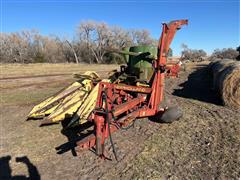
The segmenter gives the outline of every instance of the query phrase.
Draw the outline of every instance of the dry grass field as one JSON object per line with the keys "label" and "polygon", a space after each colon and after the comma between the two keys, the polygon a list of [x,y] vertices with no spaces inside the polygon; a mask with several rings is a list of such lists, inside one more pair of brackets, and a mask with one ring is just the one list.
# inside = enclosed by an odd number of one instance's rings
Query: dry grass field
{"label": "dry grass field", "polygon": [[[43,127],[39,127],[39,121],[26,121],[26,116],[34,105],[68,85],[74,81],[72,74],[85,72],[87,70],[93,70],[106,77],[108,72],[119,67],[117,65],[55,64],[45,64],[11,65],[5,64],[0,65],[0,91],[1,95],[0,114],[0,179],[8,179],[12,177],[36,179],[140,179],[240,179],[240,113],[236,110],[221,106],[221,101],[211,89],[211,79],[206,68],[207,63],[186,64],[185,71],[181,72],[179,78],[167,79],[166,84],[166,97],[169,103],[180,106],[185,114],[181,119],[171,124],[160,124],[143,119],[138,120],[133,127],[126,131],[119,131],[113,134],[113,140],[117,148],[117,153],[119,157],[119,162],[98,159],[92,151],[85,151],[77,157],[74,151],[71,135],[61,132],[61,124]],[[108,156],[113,157],[111,149],[108,142],[107,150]]]}
{"label": "dry grass field", "polygon": [[4,78],[10,78],[22,77],[31,76],[52,75],[70,75],[74,73],[78,73],[85,72],[86,70],[90,71],[94,71],[98,70],[100,72],[105,72],[107,71],[119,67],[116,65],[109,65],[83,64],[75,64],[71,63],[67,64],[58,64],[37,63],[33,64],[0,64],[1,72],[0,70],[0,75],[1,79]]}

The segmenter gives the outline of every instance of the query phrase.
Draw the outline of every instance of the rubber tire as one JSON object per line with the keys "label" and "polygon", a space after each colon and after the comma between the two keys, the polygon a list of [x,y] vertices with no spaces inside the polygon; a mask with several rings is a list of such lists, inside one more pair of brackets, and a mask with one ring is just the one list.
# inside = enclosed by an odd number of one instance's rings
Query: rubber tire
{"label": "rubber tire", "polygon": [[176,107],[169,107],[160,117],[160,119],[159,117],[160,122],[165,123],[171,123],[177,120],[179,120],[179,118],[181,118],[183,114],[180,108]]}

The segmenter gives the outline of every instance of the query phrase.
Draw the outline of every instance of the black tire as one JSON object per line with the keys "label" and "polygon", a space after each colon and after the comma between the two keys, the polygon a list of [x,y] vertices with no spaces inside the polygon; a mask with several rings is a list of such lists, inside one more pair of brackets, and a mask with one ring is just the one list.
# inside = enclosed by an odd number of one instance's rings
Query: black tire
{"label": "black tire", "polygon": [[160,122],[165,123],[171,123],[177,120],[179,120],[179,118],[181,118],[183,114],[180,108],[176,107],[170,107],[166,110],[165,111],[159,118],[158,118]]}

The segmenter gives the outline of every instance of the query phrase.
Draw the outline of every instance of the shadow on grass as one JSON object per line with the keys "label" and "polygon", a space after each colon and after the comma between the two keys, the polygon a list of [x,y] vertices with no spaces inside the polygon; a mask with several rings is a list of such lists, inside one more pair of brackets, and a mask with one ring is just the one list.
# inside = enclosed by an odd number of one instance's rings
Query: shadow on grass
{"label": "shadow on grass", "polygon": [[57,150],[57,154],[62,154],[71,150],[73,156],[77,156],[77,154],[75,150],[76,145],[77,145],[76,143],[89,135],[93,133],[93,130],[88,129],[94,124],[88,122],[83,124],[82,125],[77,127],[64,130],[65,124],[62,124],[63,128],[64,129],[60,132],[68,138],[68,142],[65,143],[55,148]]}
{"label": "shadow on grass", "polygon": [[20,175],[12,176],[12,170],[10,166],[11,156],[7,155],[9,156],[6,156],[0,157],[0,179],[3,180],[13,179],[14,180],[23,180],[27,179],[36,180],[40,180],[40,175],[36,167],[30,161],[27,156],[19,157],[16,158],[16,162],[25,164],[27,167],[29,175],[29,177],[28,177],[24,175]]}
{"label": "shadow on grass", "polygon": [[207,65],[203,66],[201,66],[196,68],[196,70],[189,75],[187,81],[179,85],[179,86],[183,88],[179,89],[175,89],[173,93],[173,95],[186,98],[193,99],[201,101],[218,105],[222,104],[222,103],[216,92],[215,93],[212,89],[212,78],[209,72]]}

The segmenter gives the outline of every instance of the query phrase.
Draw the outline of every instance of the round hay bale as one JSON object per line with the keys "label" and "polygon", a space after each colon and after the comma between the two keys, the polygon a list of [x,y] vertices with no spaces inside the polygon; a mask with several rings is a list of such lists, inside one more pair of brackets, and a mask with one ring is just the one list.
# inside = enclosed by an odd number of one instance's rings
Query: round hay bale
{"label": "round hay bale", "polygon": [[226,105],[232,107],[236,107],[240,108],[240,63],[236,64],[233,64],[228,66],[221,74],[219,78],[220,85],[219,90],[221,91],[223,102]]}
{"label": "round hay bale", "polygon": [[218,90],[220,90],[220,87],[219,87],[221,83],[220,80],[221,73],[225,70],[226,70],[227,67],[233,65],[231,64],[235,64],[236,61],[231,60],[227,59],[225,59],[217,61],[213,64],[212,65],[211,69],[212,69],[213,85],[213,89]]}
{"label": "round hay bale", "polygon": [[232,60],[225,59],[223,60],[218,60],[213,62],[209,64],[209,69],[211,72],[213,76],[213,88],[218,92],[221,97],[223,101],[223,104],[228,106],[231,107],[240,108],[240,62]]}

